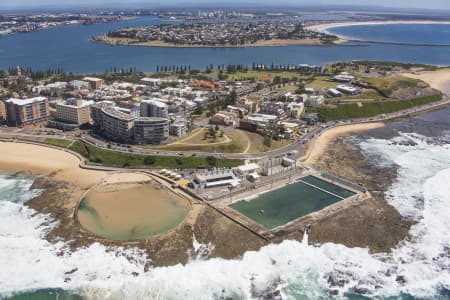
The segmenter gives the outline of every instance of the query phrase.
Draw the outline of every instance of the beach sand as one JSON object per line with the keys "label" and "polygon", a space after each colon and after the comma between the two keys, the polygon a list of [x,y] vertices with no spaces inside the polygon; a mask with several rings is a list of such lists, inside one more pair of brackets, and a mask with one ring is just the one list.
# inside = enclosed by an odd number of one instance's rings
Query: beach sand
{"label": "beach sand", "polygon": [[0,170],[9,171],[20,171],[37,174],[46,175],[52,175],[55,180],[67,182],[71,183],[83,189],[86,189],[101,181],[107,172],[81,169],[79,166],[80,160],[75,156],[67,152],[48,147],[22,143],[0,142]]}
{"label": "beach sand", "polygon": [[300,159],[301,162],[312,165],[316,163],[326,152],[330,143],[336,140],[340,136],[352,133],[364,131],[377,128],[383,127],[385,125],[380,122],[378,123],[369,123],[348,125],[336,127],[328,130],[308,143],[308,149],[306,155]]}
{"label": "beach sand", "polygon": [[[450,22],[446,21],[440,21],[419,20],[415,21],[372,21],[350,22],[345,21],[341,22],[336,22],[319,24],[307,26],[308,30],[330,34],[331,34],[328,29],[339,27],[355,26],[366,25],[378,25],[401,24],[450,24]],[[349,39],[349,37],[334,34],[342,39]]]}
{"label": "beach sand", "polygon": [[450,68],[445,68],[437,71],[428,71],[413,73],[406,73],[402,75],[404,76],[421,80],[429,84],[433,88],[439,90],[445,94],[450,95]]}
{"label": "beach sand", "polygon": [[[135,247],[145,250],[150,258],[146,266],[164,266],[185,263],[189,260],[190,255],[196,255],[193,245],[193,236],[200,243],[212,243],[215,247],[211,257],[234,258],[241,256],[247,251],[256,250],[265,244],[265,241],[204,204],[193,200],[190,204],[187,198],[183,205],[189,203],[190,210],[182,223],[172,229],[162,234],[143,239],[128,241],[117,241],[100,238],[84,229],[74,216],[74,211],[81,197],[92,187],[101,182],[111,185],[125,184],[131,188],[134,182],[142,183],[148,181],[149,177],[143,173],[127,172],[114,172],[92,171],[79,168],[79,158],[67,152],[49,147],[22,143],[0,142],[0,170],[8,172],[21,172],[45,175],[36,178],[31,188],[43,190],[41,194],[37,197],[28,201],[26,205],[40,213],[47,214],[58,222],[45,237],[48,241],[53,242],[65,241],[72,251],[100,242],[106,246]],[[129,190],[121,191],[121,197],[130,197]],[[143,196],[138,184],[134,183],[138,194]],[[183,193],[175,189],[176,194]]]}
{"label": "beach sand", "polygon": [[139,42],[138,40],[127,38],[112,38],[102,35],[104,36],[98,36],[93,39],[93,41],[106,44],[113,45],[127,45],[131,46],[154,47],[188,48],[230,48],[253,47],[287,46],[290,45],[333,45],[340,44],[346,40],[340,39],[328,44],[324,43],[319,39],[301,39],[297,40],[291,39],[284,39],[262,40],[252,43],[245,44],[239,45],[218,45],[214,46],[206,45],[173,44],[162,41],[155,41]]}

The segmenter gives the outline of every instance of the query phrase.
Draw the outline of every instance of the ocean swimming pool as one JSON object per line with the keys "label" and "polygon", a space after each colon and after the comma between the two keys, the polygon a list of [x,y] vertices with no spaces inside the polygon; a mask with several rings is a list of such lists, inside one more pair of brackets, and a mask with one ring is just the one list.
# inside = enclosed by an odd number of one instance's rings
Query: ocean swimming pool
{"label": "ocean swimming pool", "polygon": [[249,218],[269,229],[284,225],[296,219],[317,211],[342,200],[354,195],[356,193],[314,176],[307,176],[300,179],[296,183],[290,184],[282,188],[262,194],[255,198],[248,201],[244,200],[230,205],[230,207]]}

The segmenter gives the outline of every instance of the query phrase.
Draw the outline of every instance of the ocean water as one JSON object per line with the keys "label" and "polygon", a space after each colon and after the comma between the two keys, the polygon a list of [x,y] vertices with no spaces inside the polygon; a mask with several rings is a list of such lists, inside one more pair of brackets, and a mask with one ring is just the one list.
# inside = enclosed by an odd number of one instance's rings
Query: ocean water
{"label": "ocean water", "polygon": [[[121,23],[99,24],[87,26],[73,26],[57,28],[26,34],[19,34],[7,36],[0,36],[0,69],[17,66],[28,67],[35,69],[42,69],[63,67],[65,71],[82,73],[91,72],[103,72],[113,67],[124,68],[136,67],[142,71],[155,71],[157,65],[190,65],[194,68],[204,69],[212,63],[215,67],[219,64],[240,64],[249,65],[253,63],[268,64],[321,64],[345,60],[377,60],[422,63],[441,65],[450,65],[449,47],[434,47],[364,44],[351,46],[322,47],[318,46],[253,47],[239,48],[170,48],[127,46],[112,46],[94,43],[89,40],[91,36],[99,35],[116,28],[158,24],[162,21],[155,17],[142,17],[135,20],[126,21]],[[400,41],[411,36],[421,38],[436,37],[441,43],[449,40],[448,27],[443,27],[439,25],[431,25],[416,33],[414,25],[408,32],[407,28],[395,35],[395,39]],[[377,27],[375,34],[379,31],[385,35],[389,35],[395,25]],[[347,30],[356,34],[367,28],[356,28],[352,27],[338,27],[334,30]]]}
{"label": "ocean water", "polygon": [[[33,179],[0,175],[0,297],[19,299],[156,299],[257,299],[274,291],[279,291],[284,299],[327,299],[331,297],[346,299],[448,299],[450,295],[450,201],[450,153],[449,136],[444,133],[437,137],[428,137],[418,134],[401,132],[391,138],[365,138],[357,141],[364,154],[380,164],[394,164],[398,166],[398,177],[387,192],[387,199],[403,216],[418,221],[410,230],[411,238],[398,244],[391,254],[371,255],[365,248],[348,248],[342,245],[330,243],[318,246],[308,245],[306,235],[303,241],[286,241],[277,245],[269,245],[257,251],[251,251],[234,260],[206,259],[204,255],[194,255],[188,264],[144,270],[146,257],[140,250],[124,250],[120,248],[110,248],[97,244],[73,252],[69,251],[63,242],[52,244],[43,239],[45,232],[54,225],[51,219],[26,207],[22,204],[37,192],[28,190]],[[194,243],[193,253],[200,248],[207,249],[214,246]]]}
{"label": "ocean water", "polygon": [[418,43],[435,44],[450,44],[450,24],[384,24],[386,25],[378,24],[374,25],[365,25],[343,26],[331,28],[328,31],[334,34],[341,35],[352,38],[375,41],[392,42]]}

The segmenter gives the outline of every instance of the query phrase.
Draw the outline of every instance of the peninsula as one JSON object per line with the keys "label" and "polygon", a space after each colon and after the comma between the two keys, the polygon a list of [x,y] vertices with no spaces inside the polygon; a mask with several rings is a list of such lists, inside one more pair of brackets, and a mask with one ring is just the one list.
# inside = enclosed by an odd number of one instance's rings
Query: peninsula
{"label": "peninsula", "polygon": [[130,45],[156,47],[236,47],[259,46],[307,45],[331,45],[339,43],[342,41],[335,36],[327,33],[308,30],[303,23],[291,21],[278,22],[270,21],[262,21],[264,22],[246,23],[241,22],[229,23],[197,23],[169,24],[139,27],[135,28],[125,28],[109,32],[103,35],[92,37],[93,41],[114,45]]}

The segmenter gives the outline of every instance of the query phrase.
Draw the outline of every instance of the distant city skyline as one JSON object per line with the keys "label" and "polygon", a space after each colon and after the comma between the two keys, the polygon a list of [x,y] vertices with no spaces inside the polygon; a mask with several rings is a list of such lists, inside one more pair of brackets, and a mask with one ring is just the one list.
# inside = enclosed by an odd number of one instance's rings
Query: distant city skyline
{"label": "distant city skyline", "polygon": [[98,7],[108,8],[109,7],[155,7],[180,6],[231,6],[235,5],[240,7],[258,4],[258,9],[262,6],[280,6],[286,5],[293,6],[310,6],[331,5],[336,6],[341,5],[345,6],[349,5],[362,6],[382,6],[396,8],[403,8],[408,9],[413,8],[436,9],[441,9],[450,10],[448,4],[448,0],[430,0],[426,1],[420,0],[380,0],[376,2],[369,0],[341,0],[338,2],[330,0],[283,0],[276,2],[276,5],[271,1],[255,1],[257,0],[243,1],[233,0],[220,2],[208,0],[193,0],[189,1],[183,0],[147,1],[141,0],[133,0],[125,2],[116,0],[15,0],[13,1],[1,1],[0,5],[0,9],[12,9],[16,8],[25,9],[30,8],[37,9],[41,7],[69,8]]}

